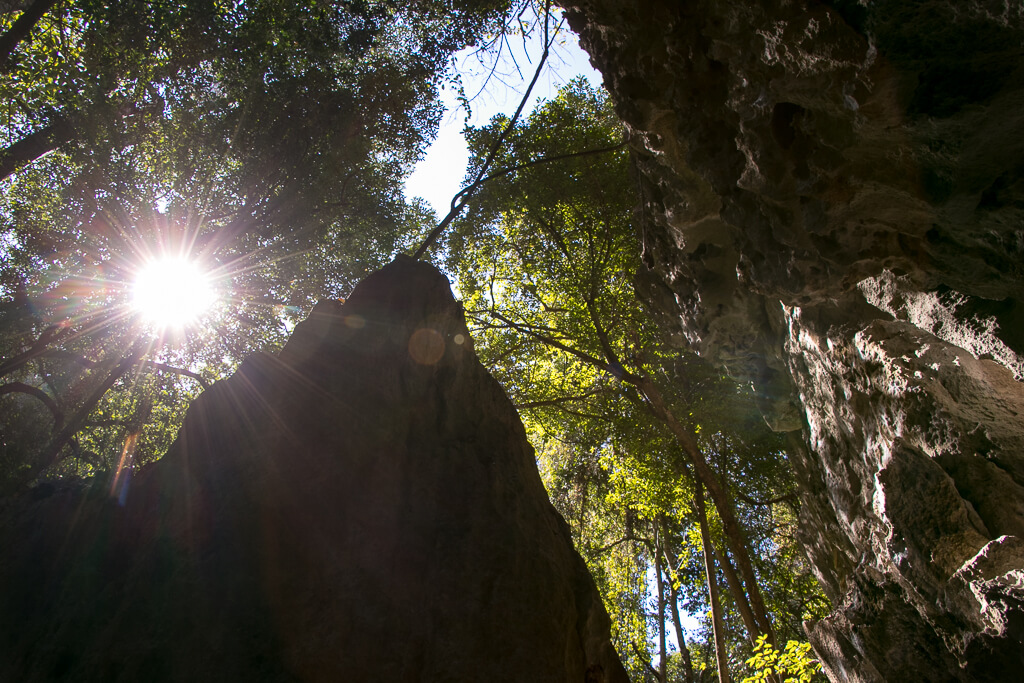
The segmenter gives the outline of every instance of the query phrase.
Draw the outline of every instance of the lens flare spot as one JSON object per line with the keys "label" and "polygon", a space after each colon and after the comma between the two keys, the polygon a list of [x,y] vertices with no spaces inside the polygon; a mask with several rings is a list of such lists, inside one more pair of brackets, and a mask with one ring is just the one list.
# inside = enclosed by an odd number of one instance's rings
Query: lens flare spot
{"label": "lens flare spot", "polygon": [[167,258],[150,262],[138,272],[132,292],[132,307],[148,321],[160,327],[180,327],[192,322],[213,304],[216,297],[209,278],[195,262],[182,258]]}
{"label": "lens flare spot", "polygon": [[424,365],[432,365],[437,363],[443,356],[445,349],[445,341],[441,334],[435,330],[428,328],[420,328],[413,333],[410,339],[408,347],[410,355],[417,363]]}

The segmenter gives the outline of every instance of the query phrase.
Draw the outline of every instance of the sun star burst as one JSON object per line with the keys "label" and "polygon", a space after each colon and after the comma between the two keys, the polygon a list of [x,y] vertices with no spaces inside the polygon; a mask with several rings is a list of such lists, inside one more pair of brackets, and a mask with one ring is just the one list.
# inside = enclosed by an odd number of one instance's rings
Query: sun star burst
{"label": "sun star burst", "polygon": [[193,322],[212,305],[216,297],[208,275],[195,262],[184,258],[175,257],[153,260],[138,271],[132,291],[132,307],[147,321],[159,327],[181,327]]}

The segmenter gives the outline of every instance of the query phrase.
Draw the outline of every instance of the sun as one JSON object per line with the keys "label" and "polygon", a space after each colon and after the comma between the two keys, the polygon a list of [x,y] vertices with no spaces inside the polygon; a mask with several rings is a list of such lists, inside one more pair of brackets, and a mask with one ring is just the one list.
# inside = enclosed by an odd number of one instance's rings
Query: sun
{"label": "sun", "polygon": [[216,296],[209,277],[197,263],[184,258],[176,257],[151,261],[138,271],[132,290],[132,308],[148,321],[159,327],[182,327],[193,322],[214,303]]}

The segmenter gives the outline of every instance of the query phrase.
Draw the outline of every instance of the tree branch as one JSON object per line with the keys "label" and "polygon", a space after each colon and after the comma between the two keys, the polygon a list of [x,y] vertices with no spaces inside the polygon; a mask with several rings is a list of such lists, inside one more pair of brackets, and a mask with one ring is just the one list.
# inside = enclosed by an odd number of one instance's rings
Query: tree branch
{"label": "tree branch", "polygon": [[614,374],[619,378],[619,373],[625,374],[625,370],[611,346],[608,336],[600,322],[594,301],[594,297],[588,296],[585,300],[586,307],[603,352]]}
{"label": "tree branch", "polygon": [[29,349],[0,364],[0,376],[3,376],[23,366],[32,360],[48,352],[47,346],[67,335],[70,329],[59,324],[49,326],[43,330],[38,339],[33,342]]}
{"label": "tree branch", "polygon": [[636,643],[631,641],[630,645],[638,659],[642,662],[648,671],[650,673],[654,676],[656,680],[660,681],[660,674],[644,657],[644,656],[640,651]]}
{"label": "tree branch", "polygon": [[611,550],[625,542],[632,540],[636,540],[631,536],[628,535],[618,540],[595,549],[591,549],[587,551],[587,555],[592,558]]}
{"label": "tree branch", "polygon": [[561,234],[547,221],[541,216],[542,211],[538,211],[534,218],[541,227],[547,232],[549,236],[555,243],[559,250],[566,259],[566,264],[571,268],[573,260],[563,239]]}
{"label": "tree branch", "polygon": [[144,346],[141,341],[136,343],[133,347],[108,376],[87,398],[76,413],[63,427],[51,441],[38,459],[29,470],[29,474],[32,478],[41,471],[56,462],[62,449],[84,425],[86,419],[108,390],[137,363],[144,350]]}
{"label": "tree branch", "polygon": [[579,157],[601,154],[611,152],[625,147],[627,143],[623,142],[607,147],[592,149],[540,158],[498,171],[483,178],[480,182],[482,184],[533,166]]}
{"label": "tree branch", "polygon": [[580,401],[593,396],[608,392],[608,388],[601,388],[592,390],[576,396],[565,396],[552,399],[532,401],[513,405],[517,410],[559,405],[566,402]]}
{"label": "tree branch", "polygon": [[11,393],[21,393],[32,396],[44,404],[53,416],[55,428],[59,428],[64,419],[63,413],[52,398],[39,388],[20,382],[12,382],[0,386],[0,396]]}
{"label": "tree branch", "polygon": [[66,350],[60,349],[49,349],[38,355],[45,357],[56,358],[70,361],[85,368],[94,368],[98,366],[98,362]]}
{"label": "tree branch", "polygon": [[149,366],[156,370],[167,372],[190,378],[198,382],[204,390],[210,389],[210,385],[203,377],[196,373],[185,369],[179,368],[163,363],[152,361],[143,361],[139,367]]}
{"label": "tree branch", "polygon": [[518,324],[507,318],[495,310],[490,310],[490,314],[505,323],[510,327],[518,331],[533,337],[549,345],[559,349],[584,361],[585,362],[605,371],[611,372],[610,366],[601,360],[586,353],[573,348],[553,338],[539,333],[527,326]]}
{"label": "tree branch", "polygon": [[737,497],[749,504],[753,506],[767,506],[792,501],[797,497],[795,491],[775,498],[764,501],[759,501],[738,490],[736,492]]}

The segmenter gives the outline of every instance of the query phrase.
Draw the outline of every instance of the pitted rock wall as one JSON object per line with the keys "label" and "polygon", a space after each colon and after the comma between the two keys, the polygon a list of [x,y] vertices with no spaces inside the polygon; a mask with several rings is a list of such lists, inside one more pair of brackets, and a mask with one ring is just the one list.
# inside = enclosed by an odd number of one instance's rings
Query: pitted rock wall
{"label": "pitted rock wall", "polygon": [[755,386],[765,418],[777,430],[803,433],[798,479],[806,483],[803,528],[806,550],[837,609],[807,631],[833,680],[1012,680],[1024,665],[1024,384],[1024,5],[1001,0],[643,1],[582,0],[568,3],[568,16],[612,95],[634,150],[643,201],[641,293],[669,333]]}

